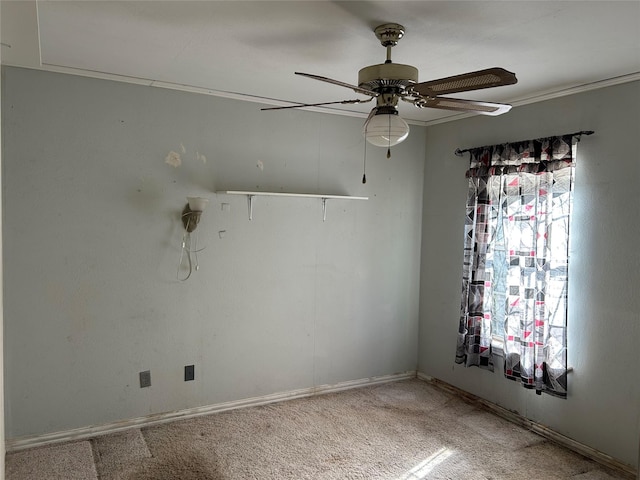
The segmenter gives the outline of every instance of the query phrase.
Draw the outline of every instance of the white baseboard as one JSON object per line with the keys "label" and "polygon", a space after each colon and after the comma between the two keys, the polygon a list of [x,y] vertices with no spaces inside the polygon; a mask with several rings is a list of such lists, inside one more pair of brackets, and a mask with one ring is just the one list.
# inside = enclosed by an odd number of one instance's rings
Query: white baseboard
{"label": "white baseboard", "polygon": [[95,426],[91,426],[39,435],[15,438],[6,440],[6,451],[11,452],[58,443],[88,439],[96,436],[119,432],[135,428],[146,427],[199,416],[231,410],[268,404],[289,400],[342,391],[350,389],[408,379],[416,377],[416,370],[401,373],[347,381],[332,385],[323,385],[228,402],[134,418],[122,421]]}
{"label": "white baseboard", "polygon": [[495,404],[428,375],[418,372],[416,377],[442,389],[463,397],[471,401],[479,404],[503,418],[530,430],[552,441],[608,467],[618,470],[633,476],[640,473],[640,469],[637,471],[630,466],[621,462],[610,456],[595,449],[554,431],[545,426]]}

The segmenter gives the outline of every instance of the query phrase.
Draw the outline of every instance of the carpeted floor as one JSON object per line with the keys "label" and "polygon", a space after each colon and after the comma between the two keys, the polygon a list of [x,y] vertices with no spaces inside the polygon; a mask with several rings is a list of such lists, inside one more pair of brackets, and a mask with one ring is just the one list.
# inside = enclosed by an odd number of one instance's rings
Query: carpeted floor
{"label": "carpeted floor", "polygon": [[231,411],[69,443],[9,453],[6,459],[6,480],[205,480],[257,479],[261,480],[344,479],[417,480],[423,479],[480,480],[545,480],[549,479],[602,480],[631,478],[565,449],[430,384],[419,380],[408,380],[274,404]]}

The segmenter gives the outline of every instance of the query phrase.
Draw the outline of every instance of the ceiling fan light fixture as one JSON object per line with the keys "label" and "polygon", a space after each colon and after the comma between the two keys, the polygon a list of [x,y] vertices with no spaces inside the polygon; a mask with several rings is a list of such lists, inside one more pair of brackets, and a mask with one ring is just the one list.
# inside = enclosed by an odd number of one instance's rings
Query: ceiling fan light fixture
{"label": "ceiling fan light fixture", "polygon": [[397,110],[391,109],[377,113],[364,124],[363,133],[368,142],[376,146],[383,147],[388,147],[396,145],[402,142],[408,137],[410,130],[409,126],[405,120],[399,116]]}

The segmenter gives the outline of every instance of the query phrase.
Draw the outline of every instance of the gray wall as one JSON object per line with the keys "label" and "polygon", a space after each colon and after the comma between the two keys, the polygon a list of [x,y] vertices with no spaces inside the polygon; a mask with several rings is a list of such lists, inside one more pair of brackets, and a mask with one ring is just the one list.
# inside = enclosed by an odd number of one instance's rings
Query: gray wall
{"label": "gray wall", "polygon": [[[384,149],[368,148],[368,184],[361,185],[363,149],[362,119],[299,111],[259,112],[259,104],[85,78],[5,67],[2,85],[5,316],[6,438],[46,433],[295,389],[414,370],[417,366],[420,243],[425,127],[414,127],[408,140],[394,149],[392,160],[386,160]],[[198,229],[200,267],[186,283],[175,280],[183,232],[179,216],[189,194],[211,198]],[[286,191],[370,196],[368,201],[330,200],[324,224],[320,199],[255,198],[253,222],[248,220],[246,198],[212,194],[227,189]],[[181,152],[185,148],[182,165],[176,169],[164,162],[169,151]],[[152,388],[138,388],[138,372],[151,369]],[[183,382],[183,366],[196,364],[196,382]]]}
{"label": "gray wall", "polygon": [[[638,368],[638,348],[640,337],[640,257],[638,250],[640,227],[637,217],[640,200],[640,164],[637,145],[640,132],[640,83],[635,82],[516,108],[503,117],[465,119],[428,128],[424,191],[420,311],[420,339],[419,370],[517,412],[570,437],[637,467],[640,417],[640,374]],[[569,397],[565,401],[544,395],[538,396],[503,377],[500,363],[495,373],[453,364],[459,315],[464,215],[467,182],[464,176],[468,161],[452,155],[455,149],[514,141],[591,129],[597,133],[583,138],[578,148],[573,219],[571,224],[568,363],[576,369],[569,375]]]}

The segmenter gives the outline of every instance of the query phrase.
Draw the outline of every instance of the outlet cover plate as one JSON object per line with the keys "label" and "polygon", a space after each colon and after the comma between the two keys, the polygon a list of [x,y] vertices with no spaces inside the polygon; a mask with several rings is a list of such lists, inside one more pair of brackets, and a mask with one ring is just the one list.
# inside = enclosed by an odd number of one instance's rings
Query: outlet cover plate
{"label": "outlet cover plate", "polygon": [[193,381],[195,378],[195,372],[194,365],[188,365],[184,367],[184,381]]}
{"label": "outlet cover plate", "polygon": [[138,373],[139,374],[140,388],[144,388],[152,386],[151,385],[151,375],[149,370]]}

